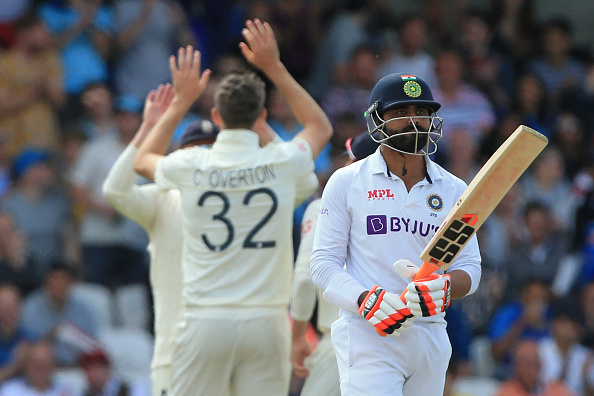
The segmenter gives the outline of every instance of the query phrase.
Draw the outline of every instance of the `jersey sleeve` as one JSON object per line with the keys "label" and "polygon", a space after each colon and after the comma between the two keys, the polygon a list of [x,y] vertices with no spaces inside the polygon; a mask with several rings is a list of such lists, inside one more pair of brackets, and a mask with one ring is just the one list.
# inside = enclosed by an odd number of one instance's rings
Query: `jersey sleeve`
{"label": "jersey sleeve", "polygon": [[301,228],[301,240],[295,266],[293,282],[293,291],[291,299],[291,312],[294,319],[301,321],[309,321],[313,313],[316,301],[316,288],[313,282],[310,269],[310,265],[313,242],[319,210],[319,199],[311,203],[307,208],[304,215]]}
{"label": "jersey sleeve", "polygon": [[312,172],[310,174],[300,177],[297,181],[296,188],[296,192],[295,207],[299,206],[302,203],[306,200],[315,192],[319,185],[319,182],[316,174]]}
{"label": "jersey sleeve", "polygon": [[311,264],[311,270],[314,283],[324,291],[323,296],[325,300],[346,310],[358,312],[357,299],[367,289],[351,276],[344,268],[347,255],[347,250],[351,221],[350,215],[347,208],[347,194],[352,176],[346,168],[341,168],[331,176],[323,192],[319,217],[314,240]]}
{"label": "jersey sleeve", "polygon": [[187,150],[178,150],[160,159],[157,163],[154,178],[155,182],[159,188],[164,189],[178,188],[180,186],[181,176],[181,166],[183,163],[187,154]]}
{"label": "jersey sleeve", "polygon": [[133,169],[133,165],[134,159],[138,150],[132,146],[128,146],[116,161],[110,170],[102,186],[104,196],[107,200],[116,210],[137,223],[147,230],[151,227],[155,219],[157,206],[156,200],[158,191],[154,184],[139,186],[135,184],[137,176]]}
{"label": "jersey sleeve", "polygon": [[304,139],[298,137],[289,142],[285,143],[292,151],[291,161],[289,165],[294,177],[301,177],[313,172],[315,167],[315,164],[312,155],[311,147],[309,145]]}

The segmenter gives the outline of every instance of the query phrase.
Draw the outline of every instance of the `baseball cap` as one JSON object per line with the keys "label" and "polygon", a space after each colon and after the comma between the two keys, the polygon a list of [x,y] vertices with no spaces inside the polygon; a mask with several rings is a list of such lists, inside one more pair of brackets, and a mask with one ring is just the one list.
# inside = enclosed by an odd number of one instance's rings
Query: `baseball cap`
{"label": "baseball cap", "polygon": [[353,139],[352,137],[348,139],[345,144],[347,153],[351,159],[355,161],[366,158],[368,156],[374,153],[379,145],[379,143],[375,142],[371,137],[368,132],[364,132]]}
{"label": "baseball cap", "polygon": [[34,148],[29,148],[24,150],[14,159],[13,166],[14,177],[18,179],[24,175],[30,168],[36,165],[43,163],[49,163],[50,159],[50,155],[48,151],[43,150]]}
{"label": "baseball cap", "polygon": [[180,147],[188,143],[193,142],[197,140],[208,139],[215,139],[220,129],[211,121],[206,119],[200,119],[191,122],[186,129],[180,141]]}
{"label": "baseball cap", "polygon": [[143,103],[140,99],[135,96],[131,95],[121,95],[116,98],[115,105],[115,110],[118,112],[139,113],[142,112],[143,107]]}

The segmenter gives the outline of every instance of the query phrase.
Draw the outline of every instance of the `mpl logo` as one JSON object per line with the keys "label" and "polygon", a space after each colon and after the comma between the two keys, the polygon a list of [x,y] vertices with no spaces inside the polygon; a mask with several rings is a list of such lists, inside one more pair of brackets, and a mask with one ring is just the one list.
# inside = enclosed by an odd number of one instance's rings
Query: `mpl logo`
{"label": "mpl logo", "polygon": [[395,200],[394,195],[395,194],[391,193],[390,189],[380,189],[378,190],[372,190],[368,191],[368,200]]}
{"label": "mpl logo", "polygon": [[371,215],[367,217],[367,235],[386,234],[388,227],[387,220],[387,215]]}

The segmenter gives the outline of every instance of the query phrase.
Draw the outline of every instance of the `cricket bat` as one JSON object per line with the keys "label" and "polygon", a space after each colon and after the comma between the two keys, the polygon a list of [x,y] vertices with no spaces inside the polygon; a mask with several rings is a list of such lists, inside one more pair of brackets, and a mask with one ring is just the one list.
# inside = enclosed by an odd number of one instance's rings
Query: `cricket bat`
{"label": "cricket bat", "polygon": [[[430,276],[434,271],[447,269],[455,258],[481,226],[506,194],[548,143],[548,139],[540,133],[521,124],[515,131],[497,150],[484,165],[473,179],[449,213],[440,227],[420,255],[423,263],[420,269],[412,280],[420,279]],[[405,303],[404,291],[400,296]]]}

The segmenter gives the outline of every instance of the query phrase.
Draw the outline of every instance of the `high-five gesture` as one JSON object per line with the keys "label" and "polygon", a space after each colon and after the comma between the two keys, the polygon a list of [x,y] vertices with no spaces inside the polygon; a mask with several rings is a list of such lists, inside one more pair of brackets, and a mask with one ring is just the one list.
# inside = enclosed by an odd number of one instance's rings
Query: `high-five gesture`
{"label": "high-five gesture", "polygon": [[293,139],[304,140],[310,146],[314,160],[331,138],[332,128],[328,119],[317,103],[294,79],[289,73],[281,61],[277,42],[272,28],[269,24],[258,19],[246,21],[246,27],[241,31],[246,41],[239,44],[243,56],[249,63],[263,71],[274,84],[287,101],[298,121],[305,128]]}
{"label": "high-five gesture", "polygon": [[172,84],[166,83],[168,84],[158,86],[157,90],[151,90],[145,100],[143,115],[143,122],[153,126],[160,118],[170,104],[174,96],[174,90]]}
{"label": "high-five gesture", "polygon": [[278,46],[272,29],[267,22],[262,23],[259,19],[255,19],[252,23],[249,19],[246,23],[246,27],[242,31],[242,35],[248,43],[240,42],[240,50],[247,61],[267,73],[272,67],[280,65],[280,56]]}
{"label": "high-five gesture", "polygon": [[212,72],[208,69],[201,73],[200,69],[201,63],[201,55],[198,50],[194,50],[189,44],[186,48],[179,48],[177,58],[172,55],[169,60],[175,94],[175,100],[189,107],[192,103],[198,99],[205,89]]}

